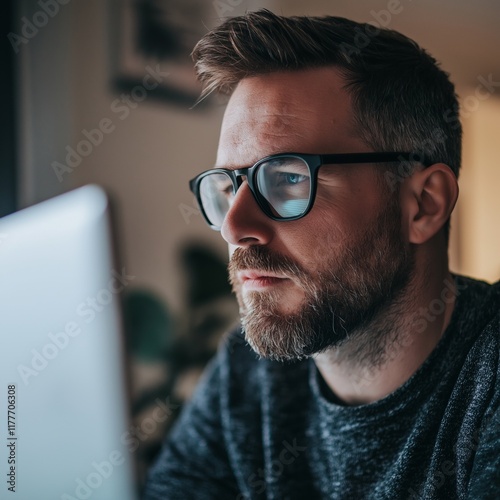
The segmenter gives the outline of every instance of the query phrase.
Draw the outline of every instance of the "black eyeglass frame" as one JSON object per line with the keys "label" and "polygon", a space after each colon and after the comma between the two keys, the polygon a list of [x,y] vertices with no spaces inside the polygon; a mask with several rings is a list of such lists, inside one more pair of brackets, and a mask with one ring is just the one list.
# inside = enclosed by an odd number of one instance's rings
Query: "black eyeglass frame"
{"label": "black eyeglass frame", "polygon": [[[239,169],[214,168],[203,172],[189,181],[190,190],[195,195],[202,214],[210,227],[215,230],[220,231],[221,226],[214,225],[209,219],[202,204],[199,186],[203,178],[209,175],[219,173],[225,174],[231,179],[233,186],[233,192],[234,196],[243,182],[245,176],[253,196],[261,210],[270,218],[277,221],[291,221],[300,219],[308,214],[314,204],[317,188],[317,177],[319,168],[324,165],[347,164],[385,163],[403,161],[421,163],[426,168],[434,163],[427,160],[423,154],[414,152],[367,152],[365,153],[352,153],[324,154],[320,155],[296,153],[281,153],[268,156],[259,160],[251,166]],[[296,216],[288,217],[276,217],[273,213],[268,202],[257,189],[256,176],[259,166],[266,162],[278,159],[283,157],[295,157],[304,161],[308,167],[311,180],[311,186],[308,204],[304,212]]]}

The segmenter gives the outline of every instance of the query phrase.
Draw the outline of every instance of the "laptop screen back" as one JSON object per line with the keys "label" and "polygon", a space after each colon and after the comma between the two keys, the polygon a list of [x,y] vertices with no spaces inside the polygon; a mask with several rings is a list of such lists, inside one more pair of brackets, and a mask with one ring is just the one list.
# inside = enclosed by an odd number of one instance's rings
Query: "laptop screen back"
{"label": "laptop screen back", "polygon": [[0,397],[2,409],[0,413],[0,434],[2,438],[0,497],[45,500],[53,499],[132,500],[136,498],[133,459],[126,445],[128,423],[126,390],[118,298],[131,279],[122,268],[116,267],[112,254],[107,197],[97,186],[87,186],[0,219]]}

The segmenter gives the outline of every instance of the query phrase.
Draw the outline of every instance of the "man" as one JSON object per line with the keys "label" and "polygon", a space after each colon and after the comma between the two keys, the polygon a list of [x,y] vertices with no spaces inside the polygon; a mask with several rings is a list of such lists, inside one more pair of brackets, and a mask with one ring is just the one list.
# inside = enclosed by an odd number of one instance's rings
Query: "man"
{"label": "man", "polygon": [[230,248],[229,276],[240,305],[242,326],[221,348],[169,438],[146,487],[146,499],[319,499],[480,499],[500,497],[499,362],[500,287],[450,274],[447,256],[449,219],[458,195],[457,178],[460,165],[461,131],[454,87],[432,57],[403,35],[341,18],[286,18],[262,10],[229,20],[201,39],[194,51],[197,71],[207,94],[214,91],[230,95],[221,130],[216,167],[191,181],[207,223],[220,231]]}

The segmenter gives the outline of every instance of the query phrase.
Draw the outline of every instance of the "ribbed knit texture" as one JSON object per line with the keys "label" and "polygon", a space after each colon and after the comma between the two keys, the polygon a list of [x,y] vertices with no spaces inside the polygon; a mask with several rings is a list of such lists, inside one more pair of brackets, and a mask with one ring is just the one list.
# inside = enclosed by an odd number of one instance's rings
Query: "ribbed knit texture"
{"label": "ribbed knit texture", "polygon": [[500,283],[492,285],[462,277],[455,277],[459,293],[450,324],[433,352],[412,377],[392,394],[374,403],[353,407],[336,404],[321,378],[312,360],[290,363],[260,360],[243,339],[241,332],[236,332],[227,339],[206,371],[192,401],[185,409],[168,438],[157,462],[151,471],[144,498],[150,500],[325,499],[471,499],[500,499],[500,411],[499,407]]}

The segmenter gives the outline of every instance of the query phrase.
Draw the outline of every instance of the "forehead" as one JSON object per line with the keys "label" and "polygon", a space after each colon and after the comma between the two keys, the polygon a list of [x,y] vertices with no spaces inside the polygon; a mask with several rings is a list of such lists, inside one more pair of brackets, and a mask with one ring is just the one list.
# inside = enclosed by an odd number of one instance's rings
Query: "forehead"
{"label": "forehead", "polygon": [[352,111],[351,96],[345,88],[345,80],[336,68],[327,67],[290,72],[273,73],[244,79],[238,84],[229,101],[223,120],[217,158],[217,166],[235,167],[248,165],[267,155],[280,152],[325,153],[362,151],[367,149],[355,132]]}

